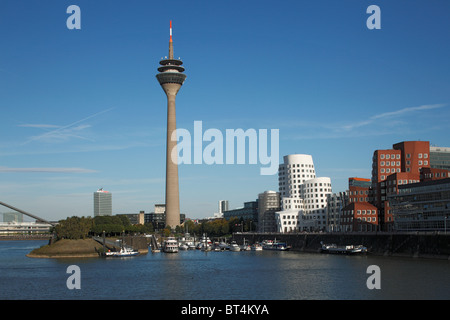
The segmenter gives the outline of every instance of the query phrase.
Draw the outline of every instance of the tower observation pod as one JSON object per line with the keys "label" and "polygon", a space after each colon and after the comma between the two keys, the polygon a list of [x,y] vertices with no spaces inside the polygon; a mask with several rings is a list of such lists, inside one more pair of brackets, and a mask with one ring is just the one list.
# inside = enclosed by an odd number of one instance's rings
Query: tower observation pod
{"label": "tower observation pod", "polygon": [[173,228],[180,225],[180,215],[179,188],[177,156],[178,157],[176,137],[173,142],[171,138],[176,128],[176,106],[175,102],[177,94],[187,76],[183,73],[185,69],[182,66],[183,62],[178,59],[174,59],[173,54],[172,27],[172,21],[170,21],[170,29],[169,52],[168,59],[163,59],[159,62],[161,66],[157,68],[159,72],[156,77],[167,96],[167,123],[166,168],[166,196],[165,200],[166,210],[166,226]]}

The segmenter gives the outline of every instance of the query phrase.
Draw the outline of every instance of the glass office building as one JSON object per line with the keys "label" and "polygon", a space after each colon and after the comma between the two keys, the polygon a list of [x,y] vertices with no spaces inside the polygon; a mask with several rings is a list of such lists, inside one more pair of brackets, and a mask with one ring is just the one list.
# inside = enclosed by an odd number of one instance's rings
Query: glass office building
{"label": "glass office building", "polygon": [[431,168],[450,170],[450,148],[444,147],[430,147],[430,164]]}
{"label": "glass office building", "polygon": [[398,186],[398,194],[393,193],[388,196],[391,206],[392,213],[394,217],[395,230],[400,231],[442,231],[446,232],[449,227],[450,207],[450,178],[434,180]]}
{"label": "glass office building", "polygon": [[101,189],[97,190],[93,195],[94,203],[94,217],[97,216],[111,216],[112,214],[112,195],[110,192],[106,191],[101,188]]}

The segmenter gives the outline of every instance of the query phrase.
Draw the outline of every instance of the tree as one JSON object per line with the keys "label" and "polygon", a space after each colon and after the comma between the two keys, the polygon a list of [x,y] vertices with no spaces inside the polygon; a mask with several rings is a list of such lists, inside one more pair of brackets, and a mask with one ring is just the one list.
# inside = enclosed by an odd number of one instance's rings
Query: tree
{"label": "tree", "polygon": [[163,234],[165,238],[166,237],[170,236],[171,232],[172,234],[172,228],[171,230],[170,226],[166,226],[163,230]]}
{"label": "tree", "polygon": [[68,218],[64,220],[60,220],[57,226],[55,226],[54,230],[58,239],[85,239],[88,235],[93,225],[93,220],[89,217],[80,217],[74,216]]}
{"label": "tree", "polygon": [[183,232],[183,227],[179,225],[178,224],[175,228],[175,233],[179,233],[178,234]]}
{"label": "tree", "polygon": [[123,231],[130,232],[136,232],[126,215],[115,215],[113,216],[98,216],[94,217],[93,221],[92,232],[97,235],[102,234],[104,230],[106,234],[113,235],[120,235]]}
{"label": "tree", "polygon": [[184,222],[184,226],[185,232],[194,233],[196,224],[191,220],[187,220]]}

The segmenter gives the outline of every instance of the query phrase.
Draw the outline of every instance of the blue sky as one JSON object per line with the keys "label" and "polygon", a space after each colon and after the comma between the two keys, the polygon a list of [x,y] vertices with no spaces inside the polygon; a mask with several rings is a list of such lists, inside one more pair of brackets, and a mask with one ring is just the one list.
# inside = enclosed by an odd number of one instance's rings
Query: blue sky
{"label": "blue sky", "polygon": [[[192,130],[194,121],[202,121],[203,129],[280,129],[280,162],[283,155],[297,153],[312,154],[318,176],[330,176],[334,192],[346,190],[349,176],[370,177],[373,150],[391,148],[394,143],[409,140],[428,140],[433,145],[450,147],[449,123],[450,107],[450,3],[446,0],[418,1],[383,0],[247,1],[38,1],[2,0],[0,4],[0,109],[0,200],[51,220],[93,214],[92,193],[101,187],[113,192],[113,213],[152,212],[155,203],[164,203],[166,98],[155,77],[160,58],[168,55],[169,20],[173,21],[174,52],[185,63],[187,78],[177,98],[177,127]],[[218,200],[227,199],[233,209],[257,198],[258,193],[268,190],[278,190],[277,176],[260,176],[260,165],[192,165],[179,166],[181,210],[193,219],[210,216],[217,211]],[[366,27],[367,7],[374,4],[381,8],[381,30],[370,30]],[[66,8],[74,3],[81,8],[81,30],[68,30]]]}

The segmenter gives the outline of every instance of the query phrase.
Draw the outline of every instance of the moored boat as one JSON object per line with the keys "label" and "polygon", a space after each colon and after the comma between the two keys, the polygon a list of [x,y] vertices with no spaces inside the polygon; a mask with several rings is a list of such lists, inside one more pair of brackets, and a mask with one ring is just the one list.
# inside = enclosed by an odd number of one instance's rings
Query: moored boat
{"label": "moored boat", "polygon": [[290,250],[292,246],[288,246],[285,242],[277,242],[275,238],[275,241],[270,240],[266,240],[263,244],[262,246],[264,250],[287,251]]}
{"label": "moored boat", "polygon": [[254,251],[262,251],[263,249],[262,245],[258,243],[254,243],[251,247],[251,250]]}
{"label": "moored boat", "polygon": [[241,251],[241,249],[237,244],[235,241],[231,241],[233,242],[230,245],[230,251],[235,251],[233,252]]}
{"label": "moored boat", "polygon": [[321,247],[320,251],[323,253],[327,253],[346,254],[354,254],[365,253],[367,252],[367,248],[365,246],[361,245],[352,245],[338,246],[335,244],[325,244],[321,241]]}
{"label": "moored boat", "polygon": [[179,239],[179,249],[182,250],[190,250],[195,249],[195,238],[188,233],[185,233],[184,236]]}
{"label": "moored boat", "polygon": [[250,245],[249,245],[245,239],[245,237],[243,243],[240,247],[242,252],[243,251],[246,251],[251,249]]}
{"label": "moored boat", "polygon": [[230,250],[230,249],[229,245],[225,242],[220,242],[219,245],[219,247],[221,251],[226,250]]}
{"label": "moored boat", "polygon": [[111,251],[105,252],[105,256],[108,257],[124,257],[135,256],[139,254],[139,252],[135,250],[124,247],[123,247],[119,250],[121,251]]}
{"label": "moored boat", "polygon": [[178,244],[175,238],[173,237],[168,237],[164,242],[163,247],[163,251],[167,253],[177,253],[179,250]]}

